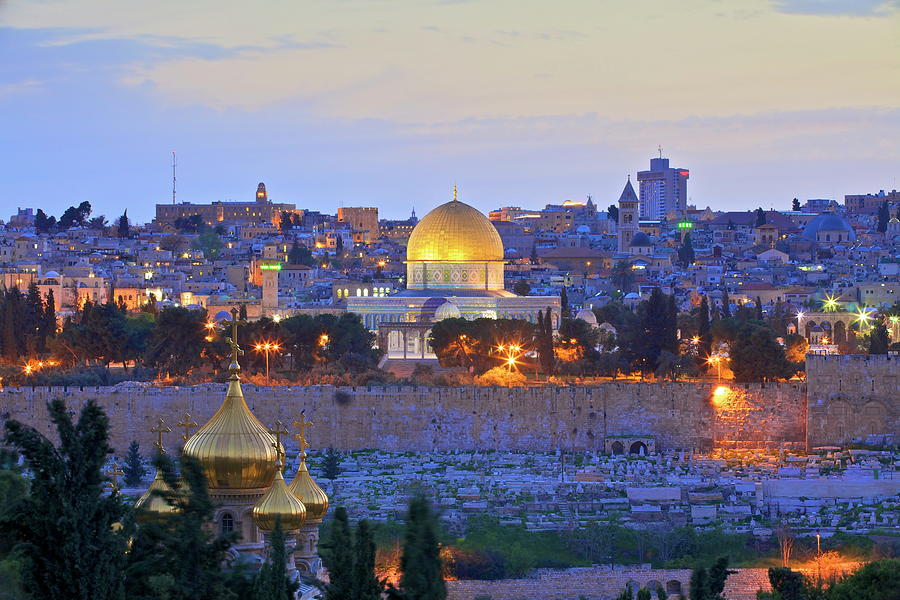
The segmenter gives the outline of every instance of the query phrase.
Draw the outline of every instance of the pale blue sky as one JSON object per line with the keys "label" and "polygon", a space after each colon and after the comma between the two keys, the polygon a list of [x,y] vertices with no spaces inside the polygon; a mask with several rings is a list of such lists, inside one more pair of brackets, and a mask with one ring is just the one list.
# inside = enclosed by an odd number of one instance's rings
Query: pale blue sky
{"label": "pale blue sky", "polygon": [[509,204],[533,207],[591,195],[604,207],[617,198],[627,174],[646,168],[660,143],[675,166],[691,169],[689,193],[694,204],[716,208],[788,207],[791,197],[831,197],[895,187],[900,173],[900,6],[899,2],[815,0],[740,2],[723,0],[643,1],[427,1],[289,0],[251,3],[204,0],[141,2],[118,0],[0,0],[0,218],[7,218],[19,206],[39,206],[58,214],[67,206],[89,199],[97,212],[114,218],[127,206],[133,219],[148,220],[156,203],[171,200],[170,151],[179,151],[179,200],[199,201],[251,199],[257,182],[265,181],[273,199],[328,212],[342,205],[375,205],[388,217],[406,216],[413,205],[420,215],[448,198],[454,181],[462,199],[483,210]]}

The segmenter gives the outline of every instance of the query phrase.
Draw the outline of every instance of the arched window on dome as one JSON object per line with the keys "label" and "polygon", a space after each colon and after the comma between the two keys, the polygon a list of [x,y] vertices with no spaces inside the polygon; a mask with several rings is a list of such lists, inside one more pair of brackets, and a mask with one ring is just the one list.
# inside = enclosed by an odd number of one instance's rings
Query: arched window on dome
{"label": "arched window on dome", "polygon": [[234,517],[229,513],[224,513],[221,518],[220,523],[220,530],[222,535],[225,535],[234,532]]}

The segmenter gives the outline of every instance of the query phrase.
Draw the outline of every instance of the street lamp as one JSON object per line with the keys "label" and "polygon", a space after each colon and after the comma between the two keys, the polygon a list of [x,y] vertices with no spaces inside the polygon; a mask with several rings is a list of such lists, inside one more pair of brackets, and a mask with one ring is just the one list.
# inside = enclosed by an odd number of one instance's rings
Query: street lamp
{"label": "street lamp", "polygon": [[269,352],[280,350],[280,346],[276,343],[272,342],[264,342],[262,343],[257,343],[253,348],[258,352],[264,352],[265,356],[266,372],[266,385],[269,385]]}

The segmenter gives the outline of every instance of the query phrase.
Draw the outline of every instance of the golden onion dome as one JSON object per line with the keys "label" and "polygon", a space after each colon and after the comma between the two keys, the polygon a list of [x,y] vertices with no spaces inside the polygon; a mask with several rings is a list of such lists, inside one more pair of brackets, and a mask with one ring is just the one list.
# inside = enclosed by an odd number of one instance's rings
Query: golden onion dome
{"label": "golden onion dome", "polygon": [[133,506],[137,510],[138,520],[143,520],[153,515],[163,515],[177,512],[177,508],[171,504],[157,492],[166,493],[171,493],[171,489],[165,481],[159,468],[157,468],[155,476],[149,487]]}
{"label": "golden onion dome", "polygon": [[299,529],[308,514],[303,502],[290,492],[281,472],[280,462],[277,467],[272,485],[253,507],[252,514],[254,521],[261,530],[268,532],[275,528],[276,520],[280,516],[282,530],[287,531],[293,531]]}
{"label": "golden onion dome", "polygon": [[238,367],[234,363],[225,401],[211,419],[188,439],[183,450],[184,454],[195,458],[202,464],[210,489],[259,489],[271,486],[275,475],[275,466],[282,448],[275,449],[275,438],[268,430],[252,413],[245,402],[237,372]]}
{"label": "golden onion dome", "polygon": [[327,512],[329,500],[326,494],[311,477],[306,462],[305,453],[301,458],[297,473],[288,488],[292,494],[302,501],[306,508],[308,519],[312,519],[321,520]]}
{"label": "golden onion dome", "polygon": [[407,262],[428,261],[462,263],[473,263],[493,261],[502,261],[504,257],[504,247],[499,234],[491,222],[478,210],[455,199],[436,208],[423,217],[413,230],[410,236],[407,247]]}

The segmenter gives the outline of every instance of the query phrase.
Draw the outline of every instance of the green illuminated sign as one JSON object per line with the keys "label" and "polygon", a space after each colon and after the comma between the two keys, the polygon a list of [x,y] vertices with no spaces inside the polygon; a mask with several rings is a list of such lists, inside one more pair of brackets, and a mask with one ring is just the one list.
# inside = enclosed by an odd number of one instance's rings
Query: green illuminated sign
{"label": "green illuminated sign", "polygon": [[694,223],[690,221],[680,221],[682,222],[678,222],[677,227],[680,229],[692,229],[694,225]]}
{"label": "green illuminated sign", "polygon": [[273,264],[261,264],[260,267],[261,270],[265,270],[280,271],[282,268],[281,264],[277,263]]}

